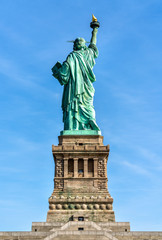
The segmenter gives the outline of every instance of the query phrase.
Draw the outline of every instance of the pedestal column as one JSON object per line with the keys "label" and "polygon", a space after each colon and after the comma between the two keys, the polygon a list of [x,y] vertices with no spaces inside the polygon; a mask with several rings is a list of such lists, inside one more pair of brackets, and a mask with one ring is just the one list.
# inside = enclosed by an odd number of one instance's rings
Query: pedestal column
{"label": "pedestal column", "polygon": [[68,177],[68,158],[64,158],[64,177]]}
{"label": "pedestal column", "polygon": [[98,175],[98,171],[97,166],[98,162],[98,158],[93,158],[94,160],[94,177],[97,177]]}
{"label": "pedestal column", "polygon": [[84,177],[88,177],[88,158],[83,158],[84,160]]}
{"label": "pedestal column", "polygon": [[74,178],[77,177],[78,177],[78,158],[74,158]]}

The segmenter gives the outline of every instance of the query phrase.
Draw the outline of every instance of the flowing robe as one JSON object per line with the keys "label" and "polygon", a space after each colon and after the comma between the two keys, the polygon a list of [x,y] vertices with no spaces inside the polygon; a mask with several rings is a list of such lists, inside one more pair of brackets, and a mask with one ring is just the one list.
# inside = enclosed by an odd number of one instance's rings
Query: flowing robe
{"label": "flowing robe", "polygon": [[92,82],[96,81],[95,76],[92,70],[95,63],[95,59],[98,55],[98,51],[96,45],[90,43],[89,47],[83,50],[78,50],[71,52],[68,56],[66,60],[61,66],[54,69],[53,74],[59,81],[61,85],[65,85],[64,86],[62,101],[63,118],[64,126],[64,130],[81,130],[86,129],[99,130],[99,129],[96,123],[95,116],[95,112],[93,104],[93,97],[95,91]]}

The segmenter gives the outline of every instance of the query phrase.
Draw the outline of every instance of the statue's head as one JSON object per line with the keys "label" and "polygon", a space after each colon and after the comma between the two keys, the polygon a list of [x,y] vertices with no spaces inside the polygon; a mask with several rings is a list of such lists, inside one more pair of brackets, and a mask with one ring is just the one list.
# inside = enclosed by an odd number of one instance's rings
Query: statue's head
{"label": "statue's head", "polygon": [[74,50],[81,50],[86,49],[86,44],[85,46],[86,41],[82,38],[76,38],[74,42],[73,49]]}

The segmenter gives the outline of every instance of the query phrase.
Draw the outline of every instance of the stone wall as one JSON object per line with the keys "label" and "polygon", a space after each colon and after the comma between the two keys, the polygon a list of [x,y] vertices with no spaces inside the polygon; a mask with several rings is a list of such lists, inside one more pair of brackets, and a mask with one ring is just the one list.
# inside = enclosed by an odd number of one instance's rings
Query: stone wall
{"label": "stone wall", "polygon": [[127,232],[112,233],[112,236],[116,238],[118,240],[162,240],[162,232],[145,232],[139,231],[141,232],[133,232],[125,233]]}
{"label": "stone wall", "polygon": [[52,150],[55,163],[54,191],[49,199],[49,210],[47,214],[47,221],[60,221],[67,222],[76,211],[82,211],[82,215],[88,214],[90,221],[115,221],[115,217],[113,209],[113,199],[110,195],[107,188],[107,163],[109,152],[109,145],[105,146],[103,144],[103,137],[99,136],[86,136],[59,136],[59,146],[52,146]]}
{"label": "stone wall", "polygon": [[162,232],[124,232],[126,233],[121,232],[116,233],[108,232],[101,230],[86,230],[82,231],[76,230],[58,230],[54,232],[0,232],[0,240],[66,240],[86,240],[137,240],[162,240]]}

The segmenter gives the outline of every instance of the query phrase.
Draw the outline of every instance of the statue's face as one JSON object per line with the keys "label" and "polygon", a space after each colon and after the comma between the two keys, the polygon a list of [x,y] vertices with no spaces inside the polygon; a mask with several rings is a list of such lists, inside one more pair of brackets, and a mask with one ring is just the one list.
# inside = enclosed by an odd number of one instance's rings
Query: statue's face
{"label": "statue's face", "polygon": [[82,38],[78,38],[74,41],[74,45],[73,49],[75,50],[79,50],[84,49],[85,45],[85,40]]}

